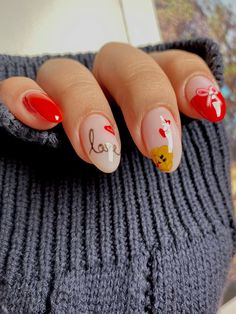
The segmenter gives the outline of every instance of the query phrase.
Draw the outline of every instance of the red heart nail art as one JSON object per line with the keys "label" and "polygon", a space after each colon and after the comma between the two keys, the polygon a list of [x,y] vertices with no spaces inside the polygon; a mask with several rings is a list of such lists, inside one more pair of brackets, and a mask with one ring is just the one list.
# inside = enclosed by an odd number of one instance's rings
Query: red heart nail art
{"label": "red heart nail art", "polygon": [[106,130],[114,135],[115,135],[115,133],[111,125],[105,125],[104,128]]}
{"label": "red heart nail art", "polygon": [[159,130],[160,135],[165,138],[166,137],[165,132],[161,127]]}

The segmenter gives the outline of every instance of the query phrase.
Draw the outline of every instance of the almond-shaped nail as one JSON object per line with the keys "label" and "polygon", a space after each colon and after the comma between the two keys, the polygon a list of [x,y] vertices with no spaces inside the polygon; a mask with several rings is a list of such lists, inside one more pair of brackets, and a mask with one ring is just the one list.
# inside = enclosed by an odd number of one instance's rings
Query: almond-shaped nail
{"label": "almond-shaped nail", "polygon": [[182,153],[182,145],[179,130],[172,114],[166,107],[158,107],[147,112],[143,119],[142,124],[142,134],[143,140],[151,158],[158,169],[164,172],[171,172],[175,170],[178,166],[180,162]]}
{"label": "almond-shaped nail", "polygon": [[187,99],[191,106],[193,106],[195,110],[199,112],[202,117],[212,122],[220,121],[224,118],[226,111],[226,106],[224,98],[218,87],[211,81],[207,78],[203,76],[194,76],[187,82],[186,87],[186,95]]}
{"label": "almond-shaped nail", "polygon": [[101,114],[91,114],[84,119],[81,124],[79,134],[80,132],[80,139],[84,149],[88,157],[95,166],[103,172],[110,173],[116,170],[119,164],[120,160],[120,146],[118,140],[118,134],[116,134],[114,129],[109,121],[106,117]]}
{"label": "almond-shaped nail", "polygon": [[59,107],[52,99],[48,97],[46,93],[39,91],[28,91],[21,96],[22,100],[23,103],[25,107],[29,112],[34,114],[38,114],[45,119],[50,122],[56,123],[60,123],[63,119],[63,115]]}

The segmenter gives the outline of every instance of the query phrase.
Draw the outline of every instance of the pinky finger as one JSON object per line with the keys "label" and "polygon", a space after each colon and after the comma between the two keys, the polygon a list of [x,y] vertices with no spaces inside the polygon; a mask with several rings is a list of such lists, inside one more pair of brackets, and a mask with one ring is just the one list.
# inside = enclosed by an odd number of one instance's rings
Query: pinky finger
{"label": "pinky finger", "polygon": [[0,82],[0,101],[5,105],[6,105],[13,115],[22,122],[27,125],[33,128],[40,130],[44,130],[52,128],[63,120],[63,114],[60,108],[42,89],[35,81],[29,78],[23,77],[11,77]]}

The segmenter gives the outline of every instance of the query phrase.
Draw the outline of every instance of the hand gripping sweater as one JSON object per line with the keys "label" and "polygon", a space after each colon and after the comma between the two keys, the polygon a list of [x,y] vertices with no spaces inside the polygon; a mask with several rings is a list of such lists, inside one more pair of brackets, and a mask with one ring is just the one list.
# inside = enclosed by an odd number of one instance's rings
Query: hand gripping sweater
{"label": "hand gripping sweater", "polygon": [[[53,313],[57,314],[108,313],[162,313],[211,314],[216,312],[221,303],[233,255],[236,250],[236,231],[233,214],[229,170],[230,160],[228,143],[223,122],[214,123],[191,119],[181,115],[183,130],[183,154],[180,166],[173,174],[161,173],[151,161],[140,153],[130,137],[121,112],[115,103],[111,104],[120,132],[122,144],[122,156],[119,168],[112,174],[101,173],[94,165],[85,163],[75,153],[67,138],[61,124],[48,131],[39,131],[26,126],[14,117],[2,102],[0,109],[0,313],[22,314]],[[79,61],[91,69],[95,54],[91,53],[62,55],[20,56],[0,55],[0,79],[15,76],[26,76],[34,79],[40,65],[50,57],[68,57]],[[223,82],[223,65],[217,44],[208,39],[197,39],[150,46],[138,47],[147,52],[176,48],[194,52],[205,60],[221,86]]]}

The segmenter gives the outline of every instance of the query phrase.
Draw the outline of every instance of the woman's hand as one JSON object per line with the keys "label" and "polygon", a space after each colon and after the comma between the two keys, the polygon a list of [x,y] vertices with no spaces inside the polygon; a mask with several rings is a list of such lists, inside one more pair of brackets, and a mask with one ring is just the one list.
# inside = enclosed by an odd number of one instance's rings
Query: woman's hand
{"label": "woman's hand", "polygon": [[68,137],[77,154],[86,162],[93,163],[101,170],[108,173],[115,171],[119,164],[121,152],[121,144],[118,129],[108,101],[105,95],[113,97],[122,110],[127,126],[134,141],[141,153],[152,160],[161,171],[172,172],[178,167],[182,155],[180,111],[186,115],[198,119],[207,119],[213,122],[221,121],[225,117],[226,106],[217,84],[210,70],[202,59],[194,54],[179,50],[172,50],[148,54],[128,44],[111,42],[103,46],[97,54],[94,63],[92,73],[83,65],[75,60],[64,58],[56,58],[46,61],[40,68],[37,74],[36,81],[25,77],[11,77],[1,82],[0,87],[0,97],[2,101],[17,118],[25,124],[33,128],[41,130],[49,129],[61,122]]}

